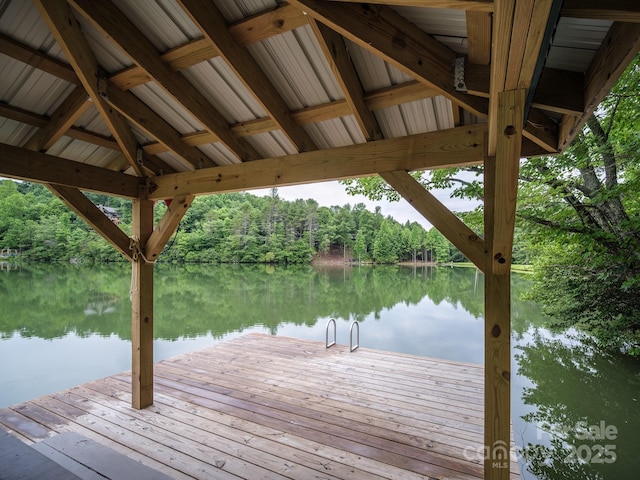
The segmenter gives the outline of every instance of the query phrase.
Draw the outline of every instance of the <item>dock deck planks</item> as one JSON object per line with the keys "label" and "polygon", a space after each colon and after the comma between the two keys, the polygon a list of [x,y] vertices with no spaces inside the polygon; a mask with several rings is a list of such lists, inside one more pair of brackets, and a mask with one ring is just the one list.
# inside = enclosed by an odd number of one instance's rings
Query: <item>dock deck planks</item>
{"label": "dock deck planks", "polygon": [[[165,360],[155,365],[155,405],[140,411],[130,408],[130,374],[123,373],[0,410],[0,426],[26,443],[39,442],[63,432],[74,432],[174,478],[239,479],[410,479],[417,478],[482,479],[482,463],[480,458],[465,458],[480,450],[483,442],[483,375],[482,366],[364,349],[350,353],[348,347],[337,345],[328,350],[320,343],[252,333],[202,350]],[[511,478],[519,478],[517,462],[511,462]]]}

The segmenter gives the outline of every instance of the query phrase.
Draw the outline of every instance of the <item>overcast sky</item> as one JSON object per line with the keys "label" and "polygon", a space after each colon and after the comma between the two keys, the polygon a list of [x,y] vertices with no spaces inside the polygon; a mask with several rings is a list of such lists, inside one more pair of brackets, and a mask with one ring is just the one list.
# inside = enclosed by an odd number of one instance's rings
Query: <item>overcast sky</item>
{"label": "overcast sky", "polygon": [[[412,207],[409,203],[402,199],[397,202],[379,201],[372,201],[361,195],[352,196],[347,194],[344,187],[336,181],[326,182],[306,185],[279,187],[278,192],[281,198],[288,201],[299,199],[314,199],[322,206],[342,206],[346,204],[353,206],[358,203],[364,203],[369,211],[374,211],[376,206],[380,206],[382,213],[385,217],[389,215],[401,223],[408,221],[417,222],[427,229],[431,227],[430,223]],[[479,203],[458,199],[449,199],[448,192],[442,191],[431,192],[452,211],[470,211]],[[262,196],[270,194],[270,189],[261,189],[248,192],[255,195]]]}

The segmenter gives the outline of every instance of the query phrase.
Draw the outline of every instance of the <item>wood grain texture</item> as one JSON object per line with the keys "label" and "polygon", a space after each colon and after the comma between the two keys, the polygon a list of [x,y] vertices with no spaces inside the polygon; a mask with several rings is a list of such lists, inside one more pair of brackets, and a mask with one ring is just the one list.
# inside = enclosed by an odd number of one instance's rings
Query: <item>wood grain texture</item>
{"label": "wood grain texture", "polygon": [[[360,348],[355,354],[342,344],[327,350],[323,343],[256,334],[250,334],[201,350],[162,361],[155,368],[155,405],[143,410],[131,410],[131,377],[122,373],[0,411],[0,424],[29,441],[65,432],[76,433],[173,478],[270,479],[340,479],[373,480],[407,478],[452,478],[467,480],[483,478],[482,460],[469,458],[468,452],[482,449],[483,397],[483,366]],[[512,479],[519,478],[516,462],[509,464]]]}
{"label": "wood grain texture", "polygon": [[83,190],[108,194],[121,197],[133,198],[137,197],[139,181],[137,177],[66,159],[0,143],[0,173],[6,177],[41,183],[53,183],[77,188]]}
{"label": "wood grain texture", "polygon": [[423,134],[362,144],[272,158],[239,165],[231,165],[153,177],[151,181],[152,188],[149,198],[154,199],[172,198],[177,195],[215,193],[309,183],[371,175],[386,171],[405,170],[418,170],[480,164],[484,159],[486,125],[481,124],[467,127],[460,127]]}
{"label": "wood grain texture", "polygon": [[172,199],[171,203],[151,235],[145,247],[145,256],[151,261],[155,261],[158,257],[169,239],[176,231],[182,219],[187,212],[192,203],[194,196],[190,195],[183,195]]}
{"label": "wood grain texture", "polygon": [[153,231],[153,202],[145,199],[145,190],[141,189],[139,198],[133,200],[132,237],[138,244],[140,250],[133,253],[131,294],[132,310],[132,370],[131,374],[132,390],[131,406],[136,409],[142,409],[152,405],[154,400],[153,387],[153,336],[154,314],[154,263],[148,263],[142,254]]}

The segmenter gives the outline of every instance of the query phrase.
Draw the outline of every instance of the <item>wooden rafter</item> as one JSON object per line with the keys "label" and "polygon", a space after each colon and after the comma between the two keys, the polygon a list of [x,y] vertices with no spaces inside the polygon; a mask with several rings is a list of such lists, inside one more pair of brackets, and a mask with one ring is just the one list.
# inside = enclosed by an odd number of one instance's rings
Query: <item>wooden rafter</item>
{"label": "wooden rafter", "polygon": [[486,101],[455,90],[451,81],[451,61],[457,56],[453,51],[430,36],[387,6],[346,4],[338,2],[324,2],[316,0],[292,0],[291,3],[363,48],[381,57],[404,72],[431,87],[472,113],[485,117],[487,113]]}
{"label": "wooden rafter", "polygon": [[363,88],[355,68],[350,59],[342,36],[323,24],[311,20],[310,25],[329,64],[351,110],[366,140],[375,140],[383,138],[382,132],[376,119],[366,103]]}
{"label": "wooden rafter", "polygon": [[254,97],[298,151],[308,151],[316,149],[315,143],[304,129],[298,124],[292,120],[287,106],[282,98],[263,71],[247,50],[239,45],[228,31],[228,26],[223,16],[212,1],[194,0],[177,0],[183,9],[208,40],[213,44],[227,64],[236,75],[242,84],[252,93]]}
{"label": "wooden rafter", "polygon": [[73,187],[89,191],[108,194],[121,197],[136,198],[138,193],[139,177],[125,174],[86,164],[32,151],[22,148],[0,143],[0,174],[7,177],[40,183],[50,183]]}
{"label": "wooden rafter", "polygon": [[565,150],[579,132],[586,121],[613,86],[625,69],[640,50],[640,24],[634,23],[614,23],[609,31],[585,75],[584,84],[584,99],[585,109],[579,117],[566,115],[562,118],[559,135],[559,151]]}
{"label": "wooden rafter", "polygon": [[469,228],[444,205],[405,171],[380,173],[380,176],[404,198],[435,227],[470,260],[481,270],[485,270],[486,264],[483,240]]}
{"label": "wooden rafter", "polygon": [[130,249],[130,238],[101,211],[78,189],[60,185],[50,184],[46,187],[59,198],[73,211],[80,217],[86,221],[89,225],[92,228],[129,260],[132,261],[132,252]]}
{"label": "wooden rafter", "polygon": [[107,106],[101,98],[96,81],[100,67],[95,56],[82,32],[78,23],[65,0],[33,0],[71,64],[76,74],[116,140],[125,156],[138,176],[144,176],[145,172],[137,160],[137,141],[126,120]]}
{"label": "wooden rafter", "polygon": [[468,126],[393,139],[277,157],[238,165],[231,165],[154,177],[150,181],[150,198],[154,200],[173,197],[177,195],[218,193],[288,185],[309,183],[372,175],[383,172],[401,170],[420,170],[477,165],[484,161],[486,125]]}
{"label": "wooden rafter", "polygon": [[640,23],[640,9],[637,0],[609,0],[605,1],[599,0],[564,0],[562,11],[562,16],[567,17],[607,20],[618,22],[627,22]]}
{"label": "wooden rafter", "polygon": [[257,159],[261,157],[254,148],[242,139],[233,135],[226,120],[211,104],[201,92],[182,75],[172,70],[160,57],[153,44],[142,34],[134,23],[130,20],[108,0],[102,0],[98,2],[91,0],[70,0],[74,7],[98,29],[107,36],[127,54],[132,60],[146,71],[169,95],[182,105],[212,134],[218,137],[221,143],[235,155],[238,162]]}

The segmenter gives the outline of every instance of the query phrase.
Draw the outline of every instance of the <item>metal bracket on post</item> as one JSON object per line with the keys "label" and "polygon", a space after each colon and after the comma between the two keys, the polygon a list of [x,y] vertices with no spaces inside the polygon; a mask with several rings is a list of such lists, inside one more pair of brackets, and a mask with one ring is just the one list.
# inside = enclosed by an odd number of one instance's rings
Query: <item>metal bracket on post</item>
{"label": "metal bracket on post", "polygon": [[467,92],[467,87],[465,81],[465,68],[464,64],[465,60],[463,56],[458,58],[456,58],[452,61],[453,73],[453,85],[456,91]]}
{"label": "metal bracket on post", "polygon": [[[359,348],[359,336],[360,330],[358,321],[353,321],[350,326],[350,352],[352,352]],[[353,339],[353,327],[356,326],[356,342],[354,346]]]}
{"label": "metal bracket on post", "polygon": [[[336,323],[335,319],[331,318],[327,323],[326,330],[326,347],[327,349],[336,344]],[[330,344],[329,342],[329,327],[332,323],[333,325],[333,340]]]}

